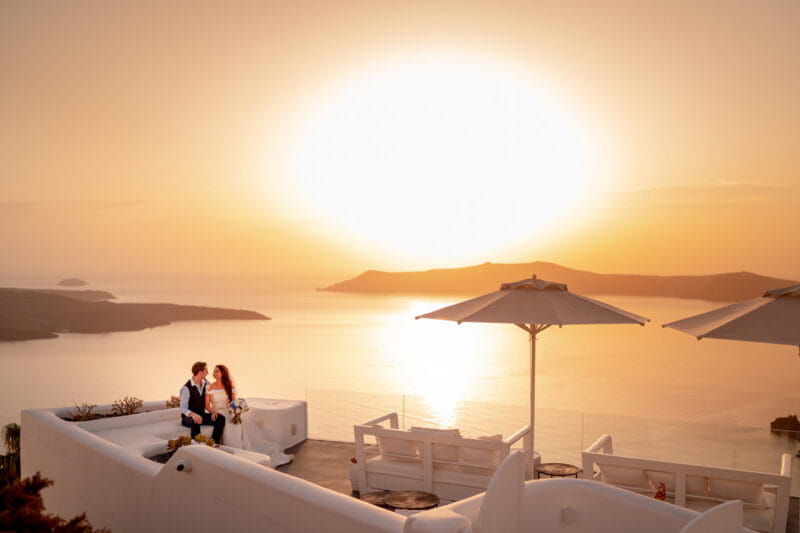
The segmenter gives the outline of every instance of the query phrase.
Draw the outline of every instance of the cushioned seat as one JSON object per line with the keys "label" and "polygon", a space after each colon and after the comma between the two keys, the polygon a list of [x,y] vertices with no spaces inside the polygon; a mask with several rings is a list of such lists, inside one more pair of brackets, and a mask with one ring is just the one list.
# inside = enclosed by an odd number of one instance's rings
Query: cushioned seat
{"label": "cushioned seat", "polygon": [[[124,428],[98,429],[93,432],[98,436],[122,447],[130,447],[172,439],[182,435],[190,436],[190,428],[183,426],[179,420],[157,422],[150,424],[142,424]],[[201,433],[210,438],[213,432],[213,426],[201,426]]]}
{"label": "cushioned seat", "polygon": [[[413,427],[409,430],[400,430],[397,413],[390,414],[355,427],[356,461],[359,478],[357,486],[380,490],[423,490],[433,492],[444,499],[454,500],[471,496],[485,490],[502,459],[510,454],[512,444],[522,444],[522,439],[531,432],[528,427],[522,428],[512,436],[504,440],[500,434],[487,437],[470,438],[462,436],[457,428],[448,429]],[[520,467],[526,471],[522,475],[530,475],[530,462],[523,461]],[[386,428],[381,424],[389,421],[390,427]],[[365,439],[374,439],[375,444]]]}
{"label": "cushioned seat", "polygon": [[433,472],[433,477],[434,483],[444,483],[474,487],[487,487],[491,477],[479,474],[457,470],[435,468]]}
{"label": "cushioned seat", "polygon": [[[591,478],[644,494],[659,487],[663,482],[667,495],[667,501],[700,512],[705,512],[722,503],[733,501],[742,501],[744,524],[747,528],[770,533],[781,533],[785,531],[792,476],[792,454],[781,455],[780,473],[767,473],[624,456],[614,454],[611,435],[605,434],[581,453],[585,478]],[[643,470],[646,483],[642,478]],[[682,486],[677,485],[679,479]]]}
{"label": "cushioned seat", "polygon": [[[152,424],[150,428],[147,428],[157,437],[168,440],[176,438],[177,436],[184,435],[189,436],[191,432],[190,428],[183,426],[179,419],[172,422],[163,422]],[[202,434],[209,438],[210,438],[213,433],[213,426],[208,425],[204,425],[200,427]]]}
{"label": "cushioned seat", "polygon": [[413,477],[418,478],[422,476],[423,472],[423,466],[421,462],[401,461],[391,460],[383,456],[379,456],[368,459],[368,471],[383,474],[405,477]]}

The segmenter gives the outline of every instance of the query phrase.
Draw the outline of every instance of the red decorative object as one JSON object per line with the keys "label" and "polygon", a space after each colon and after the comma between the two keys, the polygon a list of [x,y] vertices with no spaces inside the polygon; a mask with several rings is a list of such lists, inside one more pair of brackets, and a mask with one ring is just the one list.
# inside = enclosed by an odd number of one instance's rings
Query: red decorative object
{"label": "red decorative object", "polygon": [[666,499],[666,489],[665,484],[664,482],[660,482],[658,488],[658,489],[654,497],[656,499],[661,501],[665,501]]}
{"label": "red decorative object", "polygon": [[355,457],[351,457],[350,462],[354,464],[357,464],[357,459]]}

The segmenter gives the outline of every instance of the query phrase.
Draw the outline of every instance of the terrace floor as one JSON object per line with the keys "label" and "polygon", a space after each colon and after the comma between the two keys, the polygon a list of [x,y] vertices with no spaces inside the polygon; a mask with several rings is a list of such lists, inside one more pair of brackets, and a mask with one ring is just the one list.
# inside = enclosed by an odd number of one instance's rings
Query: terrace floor
{"label": "terrace floor", "polygon": [[[358,497],[358,493],[352,492],[349,479],[348,461],[354,454],[354,443],[327,441],[309,439],[286,450],[287,453],[294,454],[295,458],[291,463],[278,467],[277,470],[340,493]],[[797,533],[800,529],[800,500],[796,497],[791,497],[786,533]]]}
{"label": "terrace floor", "polygon": [[349,477],[349,459],[354,456],[354,443],[348,443],[308,439],[286,450],[286,452],[295,455],[294,460],[288,464],[277,467],[277,470],[313,483],[342,494],[358,496],[358,493],[352,493]]}

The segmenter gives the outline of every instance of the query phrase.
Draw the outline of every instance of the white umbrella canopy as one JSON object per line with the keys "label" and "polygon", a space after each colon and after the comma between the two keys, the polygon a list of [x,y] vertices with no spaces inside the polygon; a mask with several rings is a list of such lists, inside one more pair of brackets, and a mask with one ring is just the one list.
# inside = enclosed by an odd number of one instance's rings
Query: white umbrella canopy
{"label": "white umbrella canopy", "polygon": [[800,350],[800,284],[793,286],[769,290],[761,297],[751,299],[663,325],[694,336],[698,339],[711,338],[789,345],[796,345]]}
{"label": "white umbrella canopy", "polygon": [[502,284],[500,290],[415,317],[459,322],[504,323],[514,324],[529,333],[531,345],[530,380],[530,418],[531,436],[528,447],[531,459],[534,460],[535,365],[535,343],[537,334],[553,325],[600,324],[635,324],[644,325],[649,319],[593,299],[569,292],[566,285],[537,279],[535,275],[530,279]]}

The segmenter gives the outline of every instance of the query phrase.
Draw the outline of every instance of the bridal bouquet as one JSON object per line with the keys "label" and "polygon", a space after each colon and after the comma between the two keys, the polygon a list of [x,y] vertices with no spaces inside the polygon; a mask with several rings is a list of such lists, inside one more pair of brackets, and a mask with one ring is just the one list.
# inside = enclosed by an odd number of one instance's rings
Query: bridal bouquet
{"label": "bridal bouquet", "polygon": [[241,424],[241,415],[249,410],[246,400],[242,398],[238,398],[230,402],[229,408],[229,412],[233,415],[231,423],[236,424]]}

